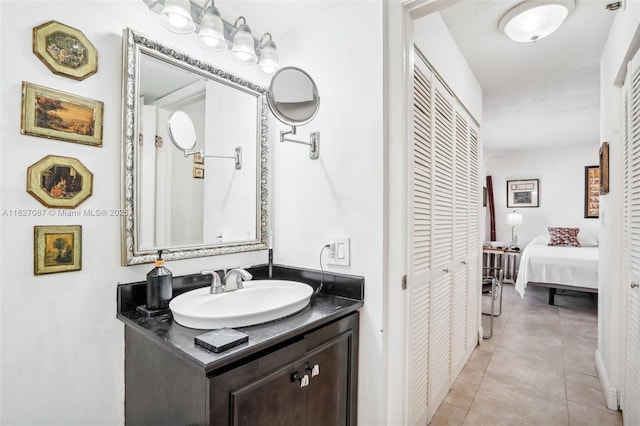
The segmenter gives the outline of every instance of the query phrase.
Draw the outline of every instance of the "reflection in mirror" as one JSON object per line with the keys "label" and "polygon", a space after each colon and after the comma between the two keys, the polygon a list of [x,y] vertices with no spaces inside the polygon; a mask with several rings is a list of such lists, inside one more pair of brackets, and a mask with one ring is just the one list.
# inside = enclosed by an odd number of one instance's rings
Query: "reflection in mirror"
{"label": "reflection in mirror", "polygon": [[286,67],[281,69],[273,76],[268,95],[270,108],[274,114],[280,121],[293,126],[306,124],[314,118],[318,111],[320,101],[317,88],[312,78],[304,71],[298,68],[292,67]]}
{"label": "reflection in mirror", "polygon": [[[265,249],[267,236],[267,121],[265,89],[185,55],[128,29],[125,33],[125,65],[123,87],[125,92],[123,160],[123,204],[128,214],[123,221],[123,265],[152,262],[156,251],[161,248],[168,251],[164,258],[169,260]],[[222,154],[202,156],[203,152]],[[235,162],[221,159],[232,158]],[[173,144],[162,142],[171,140]]]}
{"label": "reflection in mirror", "polygon": [[175,111],[168,117],[167,126],[169,137],[176,147],[185,152],[189,152],[195,148],[197,141],[196,131],[190,116],[183,111]]}

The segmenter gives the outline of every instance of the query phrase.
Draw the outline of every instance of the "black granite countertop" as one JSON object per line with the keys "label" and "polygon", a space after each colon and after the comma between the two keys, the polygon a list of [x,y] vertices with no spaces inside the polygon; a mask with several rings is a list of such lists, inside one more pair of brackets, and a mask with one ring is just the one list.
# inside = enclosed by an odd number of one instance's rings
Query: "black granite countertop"
{"label": "black granite countertop", "polygon": [[[345,316],[363,306],[364,294],[364,277],[324,272],[324,285],[321,291],[312,297],[310,304],[298,313],[276,321],[237,329],[250,336],[248,342],[239,345],[220,353],[216,353],[196,344],[195,337],[208,331],[184,327],[174,321],[170,312],[155,316],[148,316],[135,310],[137,306],[145,303],[145,282],[118,284],[118,310],[117,317],[130,327],[165,345],[203,368],[207,373],[271,347]],[[319,286],[321,277],[320,271],[274,265],[273,279],[293,280],[307,283],[315,289]],[[209,285],[210,279],[197,274],[181,277],[174,277],[174,297],[189,290]],[[247,269],[254,275],[254,279],[265,279],[268,274],[266,265]]]}

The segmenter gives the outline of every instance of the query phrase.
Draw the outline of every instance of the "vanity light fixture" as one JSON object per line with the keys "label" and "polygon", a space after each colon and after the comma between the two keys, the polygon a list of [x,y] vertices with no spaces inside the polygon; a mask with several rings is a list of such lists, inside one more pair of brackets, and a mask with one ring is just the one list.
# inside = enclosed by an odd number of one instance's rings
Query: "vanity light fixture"
{"label": "vanity light fixture", "polygon": [[[260,41],[260,59],[258,65],[263,72],[267,74],[272,74],[279,69],[279,59],[277,53],[277,49],[275,44],[270,33],[265,33]],[[267,36],[268,40],[264,41]]]}
{"label": "vanity light fixture", "polygon": [[206,2],[200,25],[200,29],[198,33],[200,44],[203,48],[214,51],[222,51],[227,49],[227,42],[224,36],[224,24],[218,10],[214,5],[212,1],[210,6],[206,6]]}
{"label": "vanity light fixture", "polygon": [[575,0],[528,0],[517,5],[508,11],[502,18],[499,23],[499,29],[514,41],[523,43],[530,42],[535,42],[555,32],[562,24],[575,7]]}
{"label": "vanity light fixture", "polygon": [[160,13],[160,21],[163,26],[170,31],[181,34],[188,34],[194,31],[196,27],[191,15],[191,5],[189,0],[165,0],[163,9]]}
{"label": "vanity light fixture", "polygon": [[279,61],[276,46],[270,33],[265,33],[260,41],[254,38],[244,16],[238,17],[233,25],[223,19],[213,0],[205,0],[201,7],[197,0],[142,0],[150,10],[160,14],[160,21],[164,27],[170,31],[181,34],[187,34],[197,32],[199,45],[205,49],[213,51],[223,51],[230,48],[233,59],[242,64],[257,64],[262,72],[270,75],[279,69]]}
{"label": "vanity light fixture", "polygon": [[[242,15],[236,19],[234,24],[235,32],[233,40],[232,53],[234,59],[243,64],[254,64],[258,62],[257,56],[255,50],[254,40],[250,28],[246,23],[246,20]],[[239,21],[243,22],[238,26]]]}

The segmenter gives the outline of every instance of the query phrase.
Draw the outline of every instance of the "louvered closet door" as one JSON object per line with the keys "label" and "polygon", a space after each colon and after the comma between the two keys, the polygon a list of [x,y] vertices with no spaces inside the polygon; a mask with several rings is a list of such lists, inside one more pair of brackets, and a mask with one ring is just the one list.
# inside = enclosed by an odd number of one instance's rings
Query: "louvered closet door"
{"label": "louvered closet door", "polygon": [[623,413],[624,423],[630,425],[640,425],[640,289],[638,285],[640,281],[640,58],[637,53],[629,64],[627,80],[628,90],[628,100],[626,107],[628,115],[624,138],[625,167],[624,172],[624,208],[627,212],[624,217],[626,221],[623,225],[623,240],[627,240],[624,246],[628,254],[627,262],[629,266],[625,274],[628,286],[626,352],[626,382],[624,390],[623,407]]}
{"label": "louvered closet door", "polygon": [[432,223],[431,219],[432,165],[432,88],[431,84],[432,74],[421,62],[414,65],[413,124],[413,135],[409,152],[410,161],[409,186],[408,237],[409,242],[408,269],[408,313],[407,317],[408,343],[408,393],[408,425],[426,425],[428,421],[428,384],[430,287]]}
{"label": "louvered closet door", "polygon": [[454,139],[454,177],[453,228],[452,295],[451,336],[451,381],[455,380],[465,363],[466,355],[467,295],[467,286],[468,282],[467,271],[469,229],[469,121],[464,111],[455,110]]}
{"label": "louvered closet door", "polygon": [[448,393],[451,382],[451,340],[452,272],[453,226],[453,204],[454,200],[453,187],[454,113],[453,98],[438,80],[433,80],[434,113],[433,186],[432,200],[433,204],[432,214],[433,226],[432,255],[432,282],[430,295],[431,301],[429,341],[429,398],[430,418]]}
{"label": "louvered closet door", "polygon": [[468,232],[467,287],[467,316],[466,341],[465,339],[467,359],[478,343],[479,330],[481,282],[481,257],[480,212],[481,193],[480,176],[480,161],[479,130],[475,123],[471,122],[469,136],[469,196],[468,200],[469,206]]}

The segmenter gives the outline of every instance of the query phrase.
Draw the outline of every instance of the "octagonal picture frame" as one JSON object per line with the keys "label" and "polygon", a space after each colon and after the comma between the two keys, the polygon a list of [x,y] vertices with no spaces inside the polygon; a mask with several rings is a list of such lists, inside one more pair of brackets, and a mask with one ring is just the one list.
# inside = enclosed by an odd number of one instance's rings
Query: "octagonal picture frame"
{"label": "octagonal picture frame", "polygon": [[33,53],[55,74],[65,76],[77,80],[84,80],[98,71],[98,56],[96,48],[80,30],[52,20],[33,28]]}
{"label": "octagonal picture frame", "polygon": [[93,183],[93,175],[78,159],[67,157],[48,155],[29,167],[27,171],[27,192],[46,207],[73,209],[79,205],[92,195]]}

